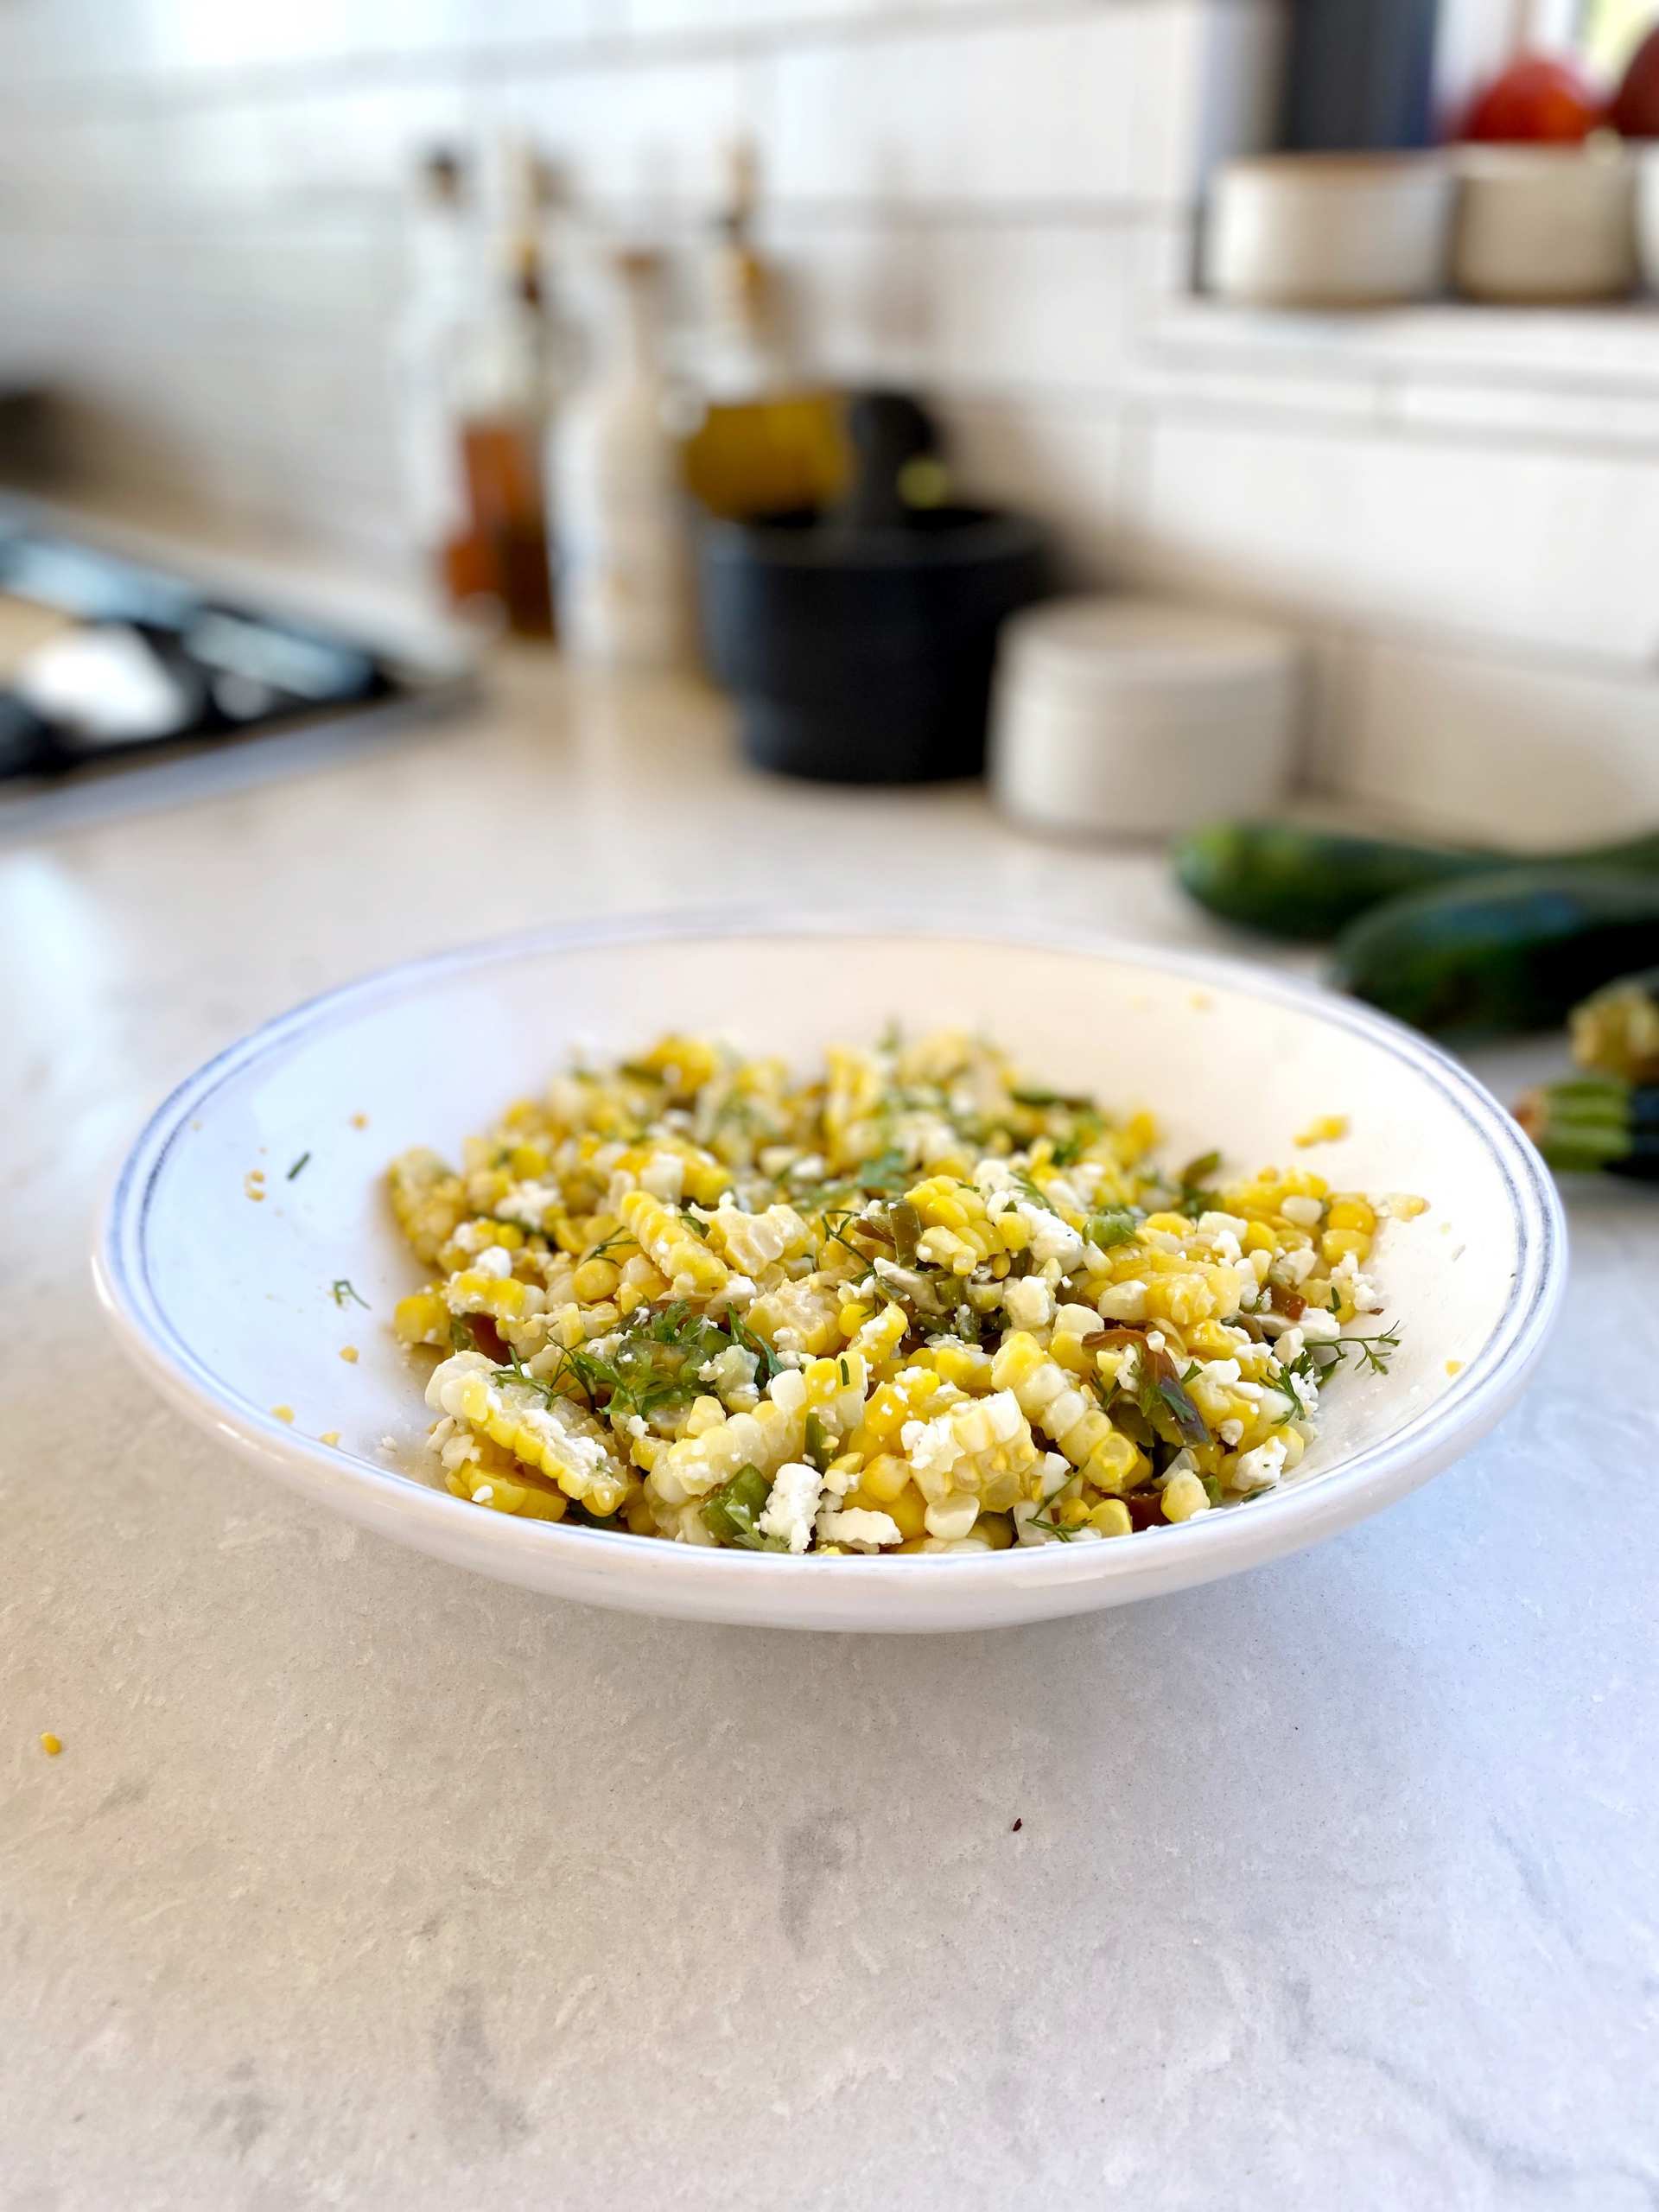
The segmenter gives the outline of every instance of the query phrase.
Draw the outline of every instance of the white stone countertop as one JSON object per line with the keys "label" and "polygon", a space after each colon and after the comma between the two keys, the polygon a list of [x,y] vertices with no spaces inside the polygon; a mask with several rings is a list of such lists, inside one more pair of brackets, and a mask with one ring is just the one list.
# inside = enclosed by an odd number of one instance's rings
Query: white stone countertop
{"label": "white stone countertop", "polygon": [[[734,767],[723,708],[690,687],[582,684],[531,660],[506,664],[488,705],[369,759],[0,853],[0,1274],[7,1315],[0,1374],[0,2206],[12,2212],[281,2212],[332,2206],[467,2212],[1077,2207],[1633,2212],[1659,2205],[1658,1198],[1629,1187],[1574,1196],[1575,1293],[1531,1396],[1468,1461],[1376,1520],[1294,1560],[1157,1605],[1025,1630],[946,1639],[794,1637],[563,1607],[391,1547],[286,1495],[165,1409],[120,1362],[92,1305],[85,1255],[100,1176],[175,1078],[283,1005],[379,963],[558,915],[713,900],[942,893],[1190,944],[1220,940],[1165,884],[1158,861],[1033,842],[997,823],[978,791],[842,792],[756,780]],[[1485,1062],[1507,1084],[1540,1053]]]}

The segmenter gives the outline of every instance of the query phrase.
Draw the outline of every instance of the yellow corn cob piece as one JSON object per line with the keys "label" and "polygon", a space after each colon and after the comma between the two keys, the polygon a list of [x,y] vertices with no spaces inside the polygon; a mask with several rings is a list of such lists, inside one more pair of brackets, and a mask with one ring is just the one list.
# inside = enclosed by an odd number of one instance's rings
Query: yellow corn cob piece
{"label": "yellow corn cob piece", "polygon": [[753,1410],[725,1415],[717,1401],[697,1401],[697,1406],[712,1405],[715,1417],[696,1433],[687,1433],[660,1455],[647,1478],[647,1487],[658,1500],[671,1507],[705,1496],[750,1464],[769,1477],[788,1460],[798,1459],[804,1446],[807,1414],[816,1412],[824,1429],[836,1440],[850,1437],[863,1407],[867,1375],[862,1357],[849,1352],[836,1358],[815,1360],[804,1369],[787,1370],[773,1378],[766,1395]]}
{"label": "yellow corn cob piece", "polygon": [[726,1264],[684,1224],[683,1217],[644,1191],[635,1190],[624,1196],[618,1211],[622,1224],[668,1281],[674,1296],[708,1295],[720,1289],[729,1278]]}
{"label": "yellow corn cob piece", "polygon": [[405,1345],[425,1344],[442,1347],[449,1344],[449,1311],[439,1292],[429,1289],[404,1297],[394,1308],[392,1324],[395,1335]]}
{"label": "yellow corn cob piece", "polygon": [[882,1455],[899,1452],[899,1440],[904,1425],[917,1418],[925,1418],[953,1401],[955,1395],[935,1374],[913,1364],[906,1366],[891,1380],[880,1385],[870,1395],[859,1426],[848,1440],[851,1448],[862,1452],[868,1467]]}
{"label": "yellow corn cob piece", "polygon": [[997,1251],[1009,1249],[1000,1241],[997,1225],[989,1219],[984,1199],[973,1185],[938,1174],[915,1185],[906,1195],[924,1225],[916,1249],[923,1260],[964,1276]]}
{"label": "yellow corn cob piece", "polygon": [[849,1329],[849,1312],[861,1313],[862,1309],[843,1307],[838,1316],[838,1325],[850,1335],[849,1349],[857,1352],[874,1369],[895,1356],[908,1328],[908,1317],[897,1304],[887,1304],[877,1313],[854,1321]]}
{"label": "yellow corn cob piece", "polygon": [[1013,1391],[1005,1389],[984,1399],[971,1399],[951,1405],[933,1419],[906,1423],[900,1440],[918,1488],[930,1503],[938,1503],[954,1492],[980,1493],[995,1476],[1020,1478],[1039,1456],[1027,1419]]}
{"label": "yellow corn cob piece", "polygon": [[521,1322],[543,1309],[546,1294],[537,1286],[524,1283],[511,1276],[503,1277],[470,1268],[455,1274],[443,1285],[442,1300],[454,1314],[482,1313],[503,1322]]}
{"label": "yellow corn cob piece", "polygon": [[879,1149],[872,1118],[881,1102],[886,1081],[880,1062],[869,1053],[834,1046],[826,1055],[827,1081],[821,1114],[828,1162],[836,1169],[849,1168]]}
{"label": "yellow corn cob piece", "polygon": [[401,1229],[419,1258],[435,1264],[442,1248],[468,1210],[461,1179],[435,1151],[416,1147],[399,1156],[388,1173],[392,1210]]}
{"label": "yellow corn cob piece", "polygon": [[632,1064],[662,1076],[669,1091],[677,1097],[690,1098],[719,1072],[721,1063],[716,1049],[704,1039],[677,1033],[668,1033]]}
{"label": "yellow corn cob piece", "polygon": [[991,1391],[992,1359],[989,1354],[977,1346],[954,1342],[939,1341],[924,1346],[907,1364],[914,1368],[937,1374],[943,1381],[964,1392],[980,1396]]}
{"label": "yellow corn cob piece", "polygon": [[450,1414],[549,1478],[559,1489],[602,1516],[616,1511],[631,1485],[627,1470],[614,1458],[605,1433],[589,1414],[563,1398],[550,1400],[524,1384],[502,1381],[483,1354],[461,1351],[435,1368],[427,1385],[426,1402],[435,1412]]}
{"label": "yellow corn cob piece", "polygon": [[744,1317],[749,1328],[773,1346],[815,1356],[827,1354],[842,1343],[840,1326],[841,1292],[838,1284],[821,1274],[815,1274],[794,1281],[786,1281],[752,1300]]}
{"label": "yellow corn cob piece", "polygon": [[464,1467],[446,1476],[447,1485],[452,1494],[499,1512],[522,1517],[556,1522],[563,1517],[569,1503],[565,1495],[552,1486],[543,1487],[527,1481],[516,1481],[505,1476]]}
{"label": "yellow corn cob piece", "polygon": [[811,1247],[810,1231],[800,1215],[788,1205],[774,1204],[759,1214],[748,1214],[729,1205],[718,1207],[709,1224],[710,1247],[722,1256],[734,1270],[757,1280],[769,1266],[806,1253]]}
{"label": "yellow corn cob piece", "polygon": [[993,1382],[997,1390],[1011,1389],[1029,1423],[1044,1433],[1085,1479],[1103,1492],[1114,1495],[1133,1487],[1149,1468],[1145,1454],[1113,1427],[1101,1408],[1078,1389],[1032,1336],[1021,1331],[1009,1335],[993,1359]]}

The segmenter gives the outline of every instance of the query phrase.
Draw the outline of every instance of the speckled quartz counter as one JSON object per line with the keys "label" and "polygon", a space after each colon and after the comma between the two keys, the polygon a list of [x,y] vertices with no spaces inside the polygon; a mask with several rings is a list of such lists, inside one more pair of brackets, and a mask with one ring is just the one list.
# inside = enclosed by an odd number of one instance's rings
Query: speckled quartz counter
{"label": "speckled quartz counter", "polygon": [[1535,1390],[1471,1459],[1378,1520],[1293,1560],[1156,1605],[1026,1630],[944,1640],[798,1638],[610,1616],[540,1601],[391,1548],[287,1497],[164,1409],[118,1359],[92,1306],[84,1255],[99,1176],[169,1082],[249,1025],[352,973],[448,942],[599,907],[933,890],[1184,943],[1218,941],[1165,887],[1156,861],[1031,843],[997,824],[978,793],[844,794],[750,780],[731,765],[722,709],[690,688],[588,686],[522,663],[476,713],[368,760],[0,854],[3,1548],[0,1628],[0,2202],[6,2212],[639,2208],[1427,2208],[1627,2212],[1659,2204],[1658,1649],[1659,1201],[1617,1190],[1574,1200],[1575,1293]]}

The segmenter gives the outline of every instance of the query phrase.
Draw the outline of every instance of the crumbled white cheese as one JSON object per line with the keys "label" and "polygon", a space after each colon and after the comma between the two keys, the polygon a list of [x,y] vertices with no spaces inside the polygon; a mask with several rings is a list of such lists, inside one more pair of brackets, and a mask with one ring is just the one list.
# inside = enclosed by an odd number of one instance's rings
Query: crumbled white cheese
{"label": "crumbled white cheese", "polygon": [[506,1248],[499,1244],[493,1244],[477,1252],[473,1260],[473,1271],[493,1279],[504,1280],[511,1276],[512,1270],[512,1255]]}
{"label": "crumbled white cheese", "polygon": [[1269,1487],[1277,1482],[1284,1466],[1287,1447],[1282,1436],[1274,1435],[1239,1458],[1235,1467],[1233,1478],[1236,1485],[1249,1490]]}
{"label": "crumbled white cheese", "polygon": [[1199,1230],[1212,1236],[1230,1236],[1236,1241],[1243,1239],[1249,1226],[1248,1219],[1217,1210],[1209,1210],[1200,1215],[1197,1224]]}
{"label": "crumbled white cheese", "polygon": [[1273,1275],[1293,1287],[1299,1287],[1318,1264],[1318,1254],[1311,1247],[1291,1249],[1281,1255],[1271,1264]]}
{"label": "crumbled white cheese", "polygon": [[1243,1422],[1233,1417],[1221,1422],[1217,1432],[1221,1443],[1229,1449],[1235,1448],[1242,1440],[1244,1431]]}
{"label": "crumbled white cheese", "polygon": [[764,1535],[785,1538],[791,1553],[799,1554],[809,1548],[823,1481],[820,1471],[804,1462],[787,1463],[778,1471],[758,1525]]}
{"label": "crumbled white cheese", "polygon": [[1069,1272],[1082,1258],[1084,1240],[1080,1233],[1055,1214],[1029,1201],[1020,1200],[1014,1208],[1028,1230],[1030,1253],[1040,1267],[1055,1262],[1062,1273]]}
{"label": "crumbled white cheese", "polygon": [[494,1203],[493,1211],[498,1217],[539,1230],[548,1210],[563,1206],[563,1193],[556,1185],[528,1181],[514,1185]]}
{"label": "crumbled white cheese", "polygon": [[1344,1254],[1332,1272],[1332,1282],[1340,1291],[1344,1293],[1356,1313],[1370,1311],[1377,1306],[1377,1294],[1374,1285],[1360,1272],[1355,1255],[1351,1252]]}
{"label": "crumbled white cheese", "polygon": [[[1009,1323],[1016,1329],[1030,1332],[1046,1327],[1054,1317],[1055,1306],[1053,1294],[1049,1286],[1039,1277],[1010,1278],[1004,1286],[1002,1301]],[[1090,1313],[1091,1326],[1096,1317]]]}
{"label": "crumbled white cheese", "polygon": [[859,1550],[874,1550],[902,1541],[902,1533],[895,1521],[887,1513],[868,1509],[853,1508],[820,1513],[816,1528],[820,1542],[838,1544]]}
{"label": "crumbled white cheese", "polygon": [[684,1162],[678,1155],[659,1151],[651,1156],[639,1173],[639,1186],[667,1205],[678,1205],[683,1185]]}
{"label": "crumbled white cheese", "polygon": [[1324,1202],[1310,1196],[1294,1194],[1285,1198],[1281,1202],[1281,1210],[1286,1218],[1299,1226],[1310,1229],[1319,1225],[1324,1216]]}
{"label": "crumbled white cheese", "polygon": [[1333,1341],[1341,1336],[1340,1325],[1336,1316],[1324,1308],[1308,1306],[1300,1318],[1298,1325],[1305,1338],[1313,1343]]}

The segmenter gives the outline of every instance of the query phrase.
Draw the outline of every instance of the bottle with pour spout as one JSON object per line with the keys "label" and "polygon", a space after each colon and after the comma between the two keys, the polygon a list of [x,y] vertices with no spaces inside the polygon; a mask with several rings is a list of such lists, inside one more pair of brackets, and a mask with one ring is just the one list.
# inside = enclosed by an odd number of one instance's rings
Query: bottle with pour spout
{"label": "bottle with pour spout", "polygon": [[715,516],[741,519],[827,505],[839,494],[849,473],[841,397],[798,377],[792,360],[782,271],[755,244],[760,176],[752,146],[739,141],[726,150],[724,193],[710,227],[703,268],[703,325],[693,359],[693,378],[700,404],[698,417],[683,443],[683,461],[686,485],[706,510]]}
{"label": "bottle with pour spout", "polygon": [[631,248],[613,256],[611,340],[597,372],[560,411],[550,441],[555,535],[554,579],[561,641],[573,658],[615,668],[659,669],[681,665],[690,658],[692,626],[690,566],[676,448],[670,427],[670,392],[663,360],[660,260],[653,252]]}

